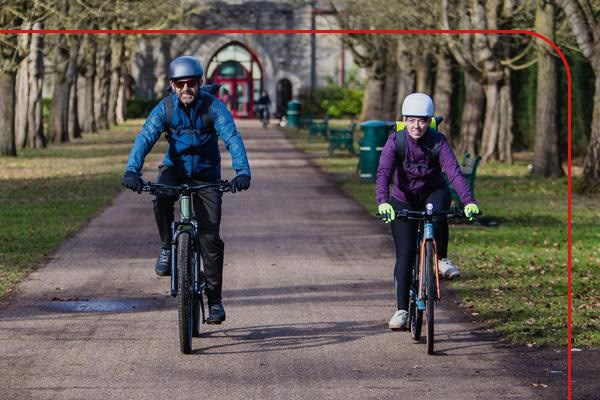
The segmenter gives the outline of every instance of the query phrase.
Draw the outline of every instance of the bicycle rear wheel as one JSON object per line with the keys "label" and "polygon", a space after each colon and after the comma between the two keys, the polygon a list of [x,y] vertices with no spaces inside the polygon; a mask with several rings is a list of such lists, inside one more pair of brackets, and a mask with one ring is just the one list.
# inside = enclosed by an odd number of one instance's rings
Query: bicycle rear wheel
{"label": "bicycle rear wheel", "polygon": [[434,354],[434,310],[436,293],[436,289],[434,265],[434,249],[433,242],[429,241],[425,244],[425,264],[427,292],[426,307],[425,314],[426,312],[427,334],[427,351],[429,355]]}
{"label": "bicycle rear wheel", "polygon": [[179,339],[181,352],[185,354],[190,354],[192,350],[193,313],[193,303],[194,303],[192,274],[193,261],[190,234],[185,232],[180,234],[177,239],[177,261],[179,294],[178,311]]}

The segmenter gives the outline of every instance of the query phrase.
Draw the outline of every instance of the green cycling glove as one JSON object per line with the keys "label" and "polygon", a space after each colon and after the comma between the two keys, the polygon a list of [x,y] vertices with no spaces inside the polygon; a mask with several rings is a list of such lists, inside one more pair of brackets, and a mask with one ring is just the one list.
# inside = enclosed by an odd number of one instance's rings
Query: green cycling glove
{"label": "green cycling glove", "polygon": [[464,213],[465,215],[470,221],[473,220],[473,216],[479,214],[480,212],[478,205],[474,203],[468,203],[464,208]]}
{"label": "green cycling glove", "polygon": [[381,203],[378,207],[378,211],[382,218],[385,223],[389,223],[395,219],[395,213],[394,209],[391,204],[387,203]]}

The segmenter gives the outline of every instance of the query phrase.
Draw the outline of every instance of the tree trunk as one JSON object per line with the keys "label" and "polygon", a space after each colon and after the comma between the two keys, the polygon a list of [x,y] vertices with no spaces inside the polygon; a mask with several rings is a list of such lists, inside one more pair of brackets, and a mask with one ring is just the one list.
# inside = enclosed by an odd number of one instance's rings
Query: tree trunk
{"label": "tree trunk", "polygon": [[432,79],[431,79],[433,63],[433,57],[431,51],[426,51],[424,52],[418,52],[418,55],[414,57],[415,64],[416,80],[416,91],[422,93],[430,95],[432,94]]}
{"label": "tree trunk", "polygon": [[396,106],[398,94],[397,90],[398,88],[398,67],[396,63],[388,60],[386,64],[386,71],[383,96],[382,100],[383,104],[383,114],[381,119],[387,121],[394,120],[396,113]]}
{"label": "tree trunk", "polygon": [[483,85],[486,100],[485,115],[483,129],[481,149],[482,161],[498,160],[508,162],[512,162],[512,108],[510,84],[508,77],[510,76],[508,68],[502,68],[505,78],[500,80],[494,80],[492,79]]}
{"label": "tree trunk", "polygon": [[583,167],[583,173],[585,181],[597,188],[600,186],[600,57],[595,57],[599,59],[591,63],[595,74],[595,87],[594,104],[590,139]]}
{"label": "tree trunk", "polygon": [[397,96],[395,112],[395,120],[402,120],[402,105],[404,100],[407,96],[415,91],[415,69],[413,63],[413,57],[410,51],[400,37],[398,44],[396,59],[397,67],[398,71],[397,76],[398,85],[397,86]]}
{"label": "tree trunk", "polygon": [[498,149],[498,160],[508,163],[512,163],[513,123],[513,106],[511,92],[510,79],[511,69],[504,67],[505,78],[500,85],[499,93],[500,97],[499,110],[499,126],[498,141],[497,145]]}
{"label": "tree trunk", "polygon": [[68,136],[70,140],[74,139],[81,138],[81,130],[78,118],[77,107],[78,109],[77,76],[77,65],[79,56],[79,52],[81,44],[81,37],[77,36],[74,36],[70,49],[70,55],[69,66],[67,72],[67,82],[69,86],[69,102],[67,114],[68,116]]}
{"label": "tree trunk", "polygon": [[459,154],[467,152],[473,155],[478,154],[478,141],[481,136],[482,124],[485,106],[485,94],[483,88],[479,82],[468,74],[464,73],[465,89],[465,100],[462,113],[461,122],[461,130],[459,142],[457,149]]}
{"label": "tree trunk", "polygon": [[[34,148],[41,148],[46,147],[47,141],[44,135],[43,118],[43,98],[42,94],[44,74],[44,55],[43,51],[44,45],[44,35],[36,33],[32,34],[30,51],[28,60],[29,74],[29,84],[28,129],[29,147]],[[35,23],[32,29],[42,29],[41,23]]]}
{"label": "tree trunk", "polygon": [[[584,162],[583,171],[585,186],[591,188],[600,186],[600,50],[600,32],[597,18],[594,14],[595,9],[591,7],[588,1],[564,0],[559,0],[558,3],[564,12],[569,22],[578,44],[584,56],[590,61],[595,77],[595,89],[590,141]],[[585,7],[581,6],[585,3]]]}
{"label": "tree trunk", "polygon": [[451,103],[453,91],[452,76],[452,65],[450,61],[450,54],[448,54],[447,50],[440,50],[436,55],[436,66],[435,83],[433,95],[435,100],[435,114],[443,117],[444,121],[443,128],[440,130],[445,133],[448,139],[451,139],[453,135],[452,129],[452,116]]}
{"label": "tree trunk", "polygon": [[481,148],[482,161],[497,160],[498,158],[497,147],[500,124],[500,90],[498,82],[491,82],[483,85],[486,100],[485,115],[483,129]]}
{"label": "tree trunk", "polygon": [[123,40],[123,50],[121,55],[121,59],[119,77],[119,90],[116,105],[115,116],[117,124],[122,124],[126,121],[127,101],[130,95],[129,91],[130,87],[130,83],[129,79],[131,76],[129,73],[127,66],[131,63],[129,59],[131,53],[127,46],[126,37]]}
{"label": "tree trunk", "polygon": [[78,77],[75,73],[74,79],[70,93],[69,103],[68,122],[68,134],[70,140],[78,139],[82,137],[82,133],[78,117],[78,94],[77,87]]}
{"label": "tree trunk", "polygon": [[68,133],[68,125],[69,93],[70,85],[67,79],[67,71],[69,67],[69,51],[66,47],[66,38],[62,35],[58,38],[59,44],[56,48],[54,67],[54,85],[48,124],[48,138],[51,143],[61,143],[68,142],[69,138]]}
{"label": "tree trunk", "polygon": [[156,81],[154,91],[154,97],[160,98],[165,96],[165,90],[168,85],[168,67],[171,61],[171,53],[170,53],[172,44],[170,38],[165,35],[160,35],[160,43],[158,55],[156,65]]}
{"label": "tree trunk", "polygon": [[[26,147],[28,143],[28,116],[29,112],[28,108],[29,104],[29,70],[28,66],[29,54],[20,63],[16,76],[15,103],[15,136],[16,146],[20,148]],[[30,48],[30,44],[31,34],[22,34],[18,36],[21,48]],[[24,29],[30,29],[29,25],[25,23]]]}
{"label": "tree trunk", "polygon": [[77,86],[78,96],[78,117],[82,131],[87,132],[97,132],[95,113],[95,89],[96,67],[97,43],[95,35],[85,35],[80,54],[80,59],[78,73],[79,73]]}
{"label": "tree trunk", "polygon": [[96,125],[98,129],[107,129],[109,125],[108,118],[108,109],[110,85],[110,62],[111,58],[110,49],[110,42],[104,41],[100,51],[97,52],[97,68],[95,86],[95,109]]}
{"label": "tree trunk", "polygon": [[16,148],[14,131],[15,111],[15,90],[16,72],[7,72],[3,69],[0,69],[0,93],[5,94],[0,97],[0,121],[3,121],[0,125],[0,156],[16,156]]}
{"label": "tree trunk", "polygon": [[114,35],[111,39],[110,85],[108,103],[108,122],[111,126],[117,124],[117,104],[120,90],[122,83],[121,71],[124,58],[124,35]]}
{"label": "tree trunk", "polygon": [[127,88],[125,84],[125,76],[126,70],[123,66],[120,78],[120,82],[116,104],[115,111],[115,118],[117,124],[124,124],[126,117],[127,95]]}
{"label": "tree trunk", "polygon": [[[396,70],[395,62],[391,62],[384,54],[380,54],[383,56],[377,58],[369,69],[362,110],[360,120],[374,119],[385,120],[394,118],[395,112],[396,97],[397,97],[395,80]],[[381,53],[387,53],[384,49]]]}
{"label": "tree trunk", "polygon": [[[557,107],[557,62],[552,50],[544,43],[538,41],[537,56],[537,84],[536,107],[536,131],[532,173],[537,176],[546,177],[556,177],[564,175],[559,156],[559,140],[556,121]],[[536,31],[554,42],[555,35],[555,10],[554,3],[544,0],[537,0],[536,21]]]}

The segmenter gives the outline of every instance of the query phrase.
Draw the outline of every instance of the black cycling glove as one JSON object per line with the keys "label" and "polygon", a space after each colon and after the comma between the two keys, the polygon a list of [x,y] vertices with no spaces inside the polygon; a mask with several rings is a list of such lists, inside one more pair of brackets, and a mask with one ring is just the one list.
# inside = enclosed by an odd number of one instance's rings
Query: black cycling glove
{"label": "black cycling glove", "polygon": [[246,175],[239,175],[232,179],[231,184],[233,191],[234,192],[238,191],[247,190],[250,186],[250,180],[251,180],[250,176]]}
{"label": "black cycling glove", "polygon": [[129,189],[138,193],[141,193],[143,185],[143,181],[142,180],[137,173],[131,171],[127,171],[124,176],[122,181],[122,185]]}

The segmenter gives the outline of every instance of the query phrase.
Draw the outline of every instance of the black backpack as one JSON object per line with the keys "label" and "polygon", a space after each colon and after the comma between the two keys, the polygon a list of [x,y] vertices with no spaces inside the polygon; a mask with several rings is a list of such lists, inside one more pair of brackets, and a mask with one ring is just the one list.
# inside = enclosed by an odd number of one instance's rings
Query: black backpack
{"label": "black backpack", "polygon": [[[405,129],[405,123],[402,121],[397,121],[395,130],[396,158],[398,164],[403,164],[406,156],[406,137],[407,133]],[[443,120],[443,117],[438,116],[436,117],[432,117],[428,130],[434,134],[433,146],[427,148],[431,155],[434,165],[439,166],[439,158],[441,135],[438,131],[437,128]]]}

